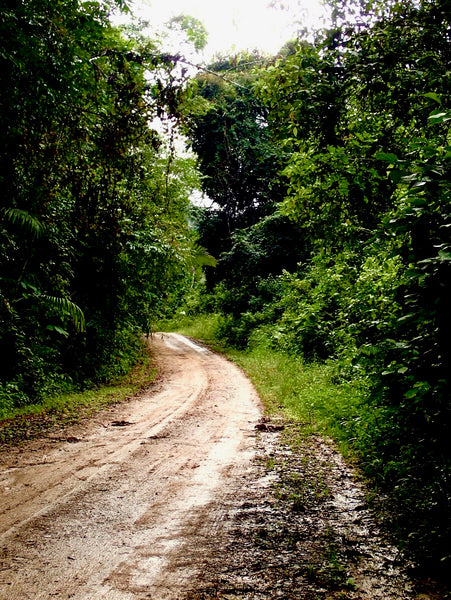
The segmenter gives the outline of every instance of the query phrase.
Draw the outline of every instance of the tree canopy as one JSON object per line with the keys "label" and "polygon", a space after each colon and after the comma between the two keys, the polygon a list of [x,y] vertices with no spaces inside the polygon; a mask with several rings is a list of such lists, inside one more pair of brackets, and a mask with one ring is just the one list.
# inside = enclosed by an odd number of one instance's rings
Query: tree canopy
{"label": "tree canopy", "polygon": [[175,122],[184,85],[177,58],[162,53],[154,41],[124,35],[108,21],[114,3],[102,2],[80,3],[75,0],[31,0],[25,3],[5,2],[0,9],[1,45],[1,125],[0,174],[2,192],[0,211],[1,264],[0,299],[1,356],[2,401],[6,408],[36,399],[67,384],[105,379],[126,369],[134,361],[137,331],[148,330],[150,321],[167,310],[169,304],[176,302],[190,276],[194,253],[193,236],[188,224],[189,196],[198,180],[192,159],[174,159],[166,141],[151,124],[156,118]]}

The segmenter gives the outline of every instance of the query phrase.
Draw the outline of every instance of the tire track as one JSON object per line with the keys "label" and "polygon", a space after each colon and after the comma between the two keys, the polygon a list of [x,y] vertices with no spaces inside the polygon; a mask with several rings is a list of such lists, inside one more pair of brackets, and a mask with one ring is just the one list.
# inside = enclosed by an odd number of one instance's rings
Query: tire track
{"label": "tire track", "polygon": [[176,598],[196,574],[193,562],[186,558],[186,568],[171,573],[171,567],[178,552],[190,552],[190,520],[217,520],[219,515],[209,515],[209,506],[248,468],[253,455],[254,427],[260,416],[259,402],[254,389],[238,368],[226,360],[174,333],[153,339],[164,381],[159,391],[149,393],[108,413],[108,417],[129,425],[122,427],[105,427],[92,422],[85,432],[76,429],[77,444],[37,442],[12,456],[1,456],[0,502],[5,508],[0,519],[0,546],[2,553],[0,580],[0,598],[6,600],[42,600],[54,597],[78,600],[100,599],[123,600]]}

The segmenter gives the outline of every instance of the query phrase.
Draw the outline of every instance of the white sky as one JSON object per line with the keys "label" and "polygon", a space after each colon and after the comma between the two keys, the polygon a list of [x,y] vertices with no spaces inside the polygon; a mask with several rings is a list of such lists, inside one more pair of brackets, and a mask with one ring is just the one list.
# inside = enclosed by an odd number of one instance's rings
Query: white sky
{"label": "white sky", "polygon": [[198,18],[209,32],[209,42],[205,52],[207,58],[218,52],[226,53],[235,50],[251,50],[256,48],[275,55],[285,42],[292,38],[300,27],[307,25],[319,25],[320,16],[324,14],[324,9],[320,4],[320,0],[276,0],[277,5],[284,4],[285,9],[268,7],[271,0],[133,0],[132,12],[157,28],[174,16],[185,14]]}

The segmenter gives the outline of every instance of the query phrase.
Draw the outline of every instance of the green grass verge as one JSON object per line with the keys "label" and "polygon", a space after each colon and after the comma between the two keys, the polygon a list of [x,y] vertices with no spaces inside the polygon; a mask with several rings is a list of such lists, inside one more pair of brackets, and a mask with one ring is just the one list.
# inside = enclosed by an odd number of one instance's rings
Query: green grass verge
{"label": "green grass verge", "polygon": [[129,374],[111,384],[100,386],[80,392],[70,392],[51,397],[39,404],[28,405],[19,409],[15,409],[8,415],[0,421],[0,444],[13,445],[56,431],[61,430],[66,426],[80,422],[106,407],[123,401],[136,395],[141,390],[149,385],[157,377],[157,370],[152,359],[150,352],[146,352],[140,361]]}
{"label": "green grass verge", "polygon": [[314,433],[330,436],[338,443],[342,452],[349,455],[349,437],[355,426],[362,418],[364,390],[357,384],[337,382],[334,364],[304,364],[301,358],[292,356],[265,348],[257,347],[248,351],[226,350],[226,354],[246,372],[254,384],[269,414],[281,413],[290,420],[303,425],[302,431],[307,435]]}

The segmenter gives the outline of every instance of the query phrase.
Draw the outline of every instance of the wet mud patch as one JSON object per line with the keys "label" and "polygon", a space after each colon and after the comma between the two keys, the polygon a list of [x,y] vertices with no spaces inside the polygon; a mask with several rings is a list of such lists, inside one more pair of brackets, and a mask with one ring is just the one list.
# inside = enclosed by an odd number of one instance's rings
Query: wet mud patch
{"label": "wet mud patch", "polygon": [[[407,564],[379,528],[367,506],[364,490],[352,471],[331,443],[318,437],[311,437],[302,441],[294,452],[282,439],[277,422],[265,423],[266,427],[258,427],[257,442],[258,452],[252,477],[244,479],[238,494],[235,489],[223,498],[221,513],[226,516],[214,533],[202,530],[202,523],[198,524],[199,536],[205,536],[199,543],[198,565],[202,565],[196,585],[186,596],[189,600],[249,600],[253,599],[314,600],[412,600],[416,595],[407,574]],[[285,433],[291,434],[298,425],[285,424]]]}

